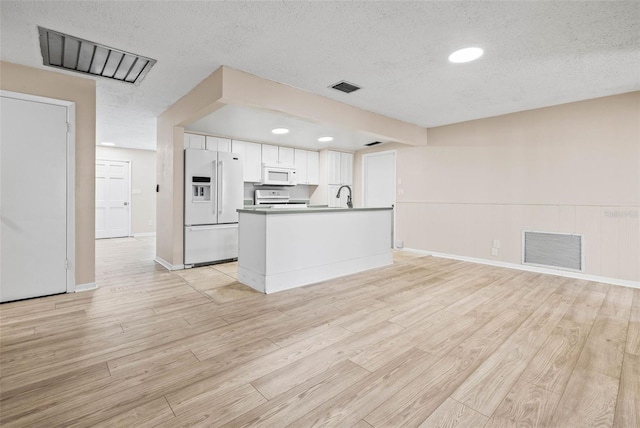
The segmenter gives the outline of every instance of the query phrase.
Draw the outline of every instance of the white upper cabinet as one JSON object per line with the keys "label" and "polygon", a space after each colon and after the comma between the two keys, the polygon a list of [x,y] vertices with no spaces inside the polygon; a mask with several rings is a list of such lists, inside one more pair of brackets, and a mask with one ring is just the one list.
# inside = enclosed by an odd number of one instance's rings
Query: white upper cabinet
{"label": "white upper cabinet", "polygon": [[294,156],[297,180],[297,184],[302,184],[315,185],[319,184],[319,159],[318,152],[310,151],[299,149],[294,149]]}
{"label": "white upper cabinet", "polygon": [[287,147],[283,147],[265,144],[262,144],[262,163],[269,165],[282,165],[293,166],[295,162],[294,159],[294,149]]}
{"label": "white upper cabinet", "polygon": [[349,185],[353,185],[353,154],[349,153],[341,152],[340,155],[340,167],[341,173],[340,175],[341,179],[341,184]]}
{"label": "white upper cabinet", "polygon": [[349,153],[332,151],[328,151],[328,180],[328,184],[333,185],[353,185],[353,154]]}
{"label": "white upper cabinet", "polygon": [[262,144],[262,163],[270,165],[277,165],[279,158],[279,153],[278,146]]}
{"label": "white upper cabinet", "polygon": [[285,147],[279,147],[279,158],[278,160],[279,164],[287,165],[289,166],[293,166],[294,164],[294,157],[295,157],[293,148]]}
{"label": "white upper cabinet", "polygon": [[342,184],[341,179],[341,153],[334,151],[328,151],[328,184],[334,185],[337,184]]}
{"label": "white upper cabinet", "polygon": [[243,172],[244,182],[260,182],[262,173],[262,161],[261,144],[236,140],[232,140],[232,152],[241,155],[244,167]]}
{"label": "white upper cabinet", "polygon": [[205,146],[207,150],[214,151],[227,152],[231,152],[231,140],[229,139],[217,137],[210,136],[206,136]]}
{"label": "white upper cabinet", "polygon": [[307,180],[308,184],[313,185],[319,185],[319,153],[315,151],[307,151]]}
{"label": "white upper cabinet", "polygon": [[184,147],[185,149],[189,148],[194,149],[201,149],[199,150],[205,149],[205,136],[196,134],[184,133]]}

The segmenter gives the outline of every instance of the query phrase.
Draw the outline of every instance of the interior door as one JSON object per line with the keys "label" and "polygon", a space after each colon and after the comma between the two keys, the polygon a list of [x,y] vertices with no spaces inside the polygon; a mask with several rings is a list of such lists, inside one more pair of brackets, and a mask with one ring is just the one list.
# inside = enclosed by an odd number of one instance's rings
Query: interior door
{"label": "interior door", "polygon": [[363,206],[370,207],[391,206],[396,204],[396,166],[395,151],[387,151],[383,152],[373,153],[363,155]]}
{"label": "interior door", "polygon": [[125,237],[130,235],[130,186],[129,161],[96,160],[96,213],[95,217],[96,231],[96,238],[104,238]]}
{"label": "interior door", "polygon": [[376,153],[364,154],[362,158],[363,180],[363,205],[366,207],[385,207],[394,206],[393,224],[391,226],[392,240],[392,247],[394,244],[395,228],[396,182],[396,151],[385,151]]}
{"label": "interior door", "polygon": [[2,96],[0,107],[1,112],[0,119],[0,220],[0,298],[2,302],[67,292],[67,107],[63,106]]}

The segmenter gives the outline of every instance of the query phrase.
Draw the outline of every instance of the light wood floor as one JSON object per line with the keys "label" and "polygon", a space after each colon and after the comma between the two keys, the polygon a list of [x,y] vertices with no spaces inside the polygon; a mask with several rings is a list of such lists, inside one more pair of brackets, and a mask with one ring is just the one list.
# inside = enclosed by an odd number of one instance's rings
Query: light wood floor
{"label": "light wood floor", "polygon": [[1,305],[1,426],[6,427],[103,426],[134,427],[161,426],[368,427],[433,426],[640,427],[640,290],[400,253],[392,266],[265,297],[235,282],[235,263],[171,273],[153,263],[153,238],[97,241],[97,291],[43,298]]}

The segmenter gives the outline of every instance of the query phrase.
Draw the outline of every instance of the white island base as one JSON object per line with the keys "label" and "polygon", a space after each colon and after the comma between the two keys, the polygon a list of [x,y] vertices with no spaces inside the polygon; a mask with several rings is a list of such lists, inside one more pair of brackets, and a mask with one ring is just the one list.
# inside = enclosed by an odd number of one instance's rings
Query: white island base
{"label": "white island base", "polygon": [[349,209],[311,208],[298,210],[284,209],[239,209],[239,236],[238,281],[264,293],[272,293],[318,282],[374,268],[392,264],[392,208],[361,208]]}

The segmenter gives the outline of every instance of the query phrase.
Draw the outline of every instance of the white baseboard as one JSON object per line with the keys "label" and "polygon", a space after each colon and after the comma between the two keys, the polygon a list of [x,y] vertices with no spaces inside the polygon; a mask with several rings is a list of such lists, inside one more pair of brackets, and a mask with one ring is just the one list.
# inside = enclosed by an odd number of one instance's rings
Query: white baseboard
{"label": "white baseboard", "polygon": [[154,259],[154,261],[166,268],[166,269],[171,271],[184,269],[184,264],[174,265],[173,265],[165,260],[157,256]]}
{"label": "white baseboard", "polygon": [[136,238],[139,237],[145,237],[152,236],[156,236],[156,232],[146,232],[144,233],[133,233],[132,236]]}
{"label": "white baseboard", "polygon": [[566,271],[555,269],[512,263],[462,256],[434,252],[409,248],[405,248],[399,251],[405,251],[420,254],[429,255],[435,257],[451,259],[475,263],[526,271],[553,275],[603,283],[628,287],[633,288],[640,288],[640,281],[625,280],[621,279],[591,275],[577,272]]}
{"label": "white baseboard", "polygon": [[98,285],[94,282],[90,283],[88,283],[76,285],[75,288],[74,292],[78,293],[79,292],[89,291],[94,290],[98,288]]}

